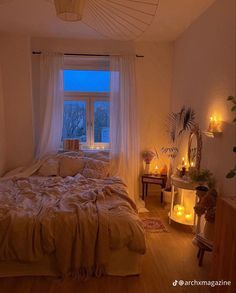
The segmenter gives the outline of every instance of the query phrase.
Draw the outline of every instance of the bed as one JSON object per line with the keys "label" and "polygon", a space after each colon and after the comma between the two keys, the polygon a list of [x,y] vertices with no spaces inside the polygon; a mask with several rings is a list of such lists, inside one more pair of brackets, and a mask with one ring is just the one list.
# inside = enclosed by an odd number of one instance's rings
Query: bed
{"label": "bed", "polygon": [[140,274],[141,268],[142,256],[145,252],[145,239],[141,221],[138,217],[135,204],[128,196],[125,185],[119,177],[110,177],[108,169],[109,163],[103,160],[68,154],[63,154],[58,156],[47,158],[33,167],[29,168],[27,172],[22,172],[8,176],[0,180],[0,276],[49,276],[72,277],[78,278],[92,276],[100,276],[104,274],[123,276]]}

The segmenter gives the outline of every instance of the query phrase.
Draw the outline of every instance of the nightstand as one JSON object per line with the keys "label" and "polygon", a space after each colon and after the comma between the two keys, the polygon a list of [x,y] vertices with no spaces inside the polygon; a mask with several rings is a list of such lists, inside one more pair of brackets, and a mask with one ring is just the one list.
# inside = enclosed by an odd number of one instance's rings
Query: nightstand
{"label": "nightstand", "polygon": [[[146,196],[147,198],[148,190],[148,185],[150,184],[154,184],[159,185],[163,188],[165,188],[166,183],[167,179],[167,176],[165,175],[159,175],[145,174],[141,176],[142,180],[142,198],[144,201]],[[163,193],[161,190],[161,204],[163,201]]]}

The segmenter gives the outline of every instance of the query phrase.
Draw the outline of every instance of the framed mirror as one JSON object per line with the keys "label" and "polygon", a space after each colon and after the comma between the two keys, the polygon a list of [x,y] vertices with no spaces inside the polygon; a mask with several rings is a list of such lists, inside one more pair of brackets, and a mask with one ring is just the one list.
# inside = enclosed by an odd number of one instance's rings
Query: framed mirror
{"label": "framed mirror", "polygon": [[202,137],[201,132],[198,125],[196,125],[191,129],[188,141],[188,157],[189,165],[190,167],[194,167],[198,170],[200,170],[201,161],[202,143]]}

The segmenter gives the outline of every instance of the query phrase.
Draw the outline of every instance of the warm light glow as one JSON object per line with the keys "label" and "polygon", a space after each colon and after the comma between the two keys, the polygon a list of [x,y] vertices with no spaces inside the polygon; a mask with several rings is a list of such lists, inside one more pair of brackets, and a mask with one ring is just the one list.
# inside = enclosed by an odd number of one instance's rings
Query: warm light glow
{"label": "warm light glow", "polygon": [[191,167],[194,167],[194,162],[191,162]]}
{"label": "warm light glow", "polygon": [[212,116],[211,115],[210,120],[208,131],[211,132],[221,132],[221,124],[222,124],[220,119],[216,116]]}
{"label": "warm light glow", "polygon": [[177,214],[177,212],[182,212],[183,213],[185,209],[183,205],[178,205],[178,204],[174,206],[174,210]]}
{"label": "warm light glow", "polygon": [[182,217],[184,213],[181,211],[177,211],[176,214],[177,217]]}
{"label": "warm light glow", "polygon": [[190,222],[192,219],[192,215],[190,212],[189,214],[185,214],[185,217],[186,221]]}
{"label": "warm light glow", "polygon": [[93,146],[88,146],[85,148],[92,150],[105,150],[105,147],[103,146],[99,146],[91,145]]}

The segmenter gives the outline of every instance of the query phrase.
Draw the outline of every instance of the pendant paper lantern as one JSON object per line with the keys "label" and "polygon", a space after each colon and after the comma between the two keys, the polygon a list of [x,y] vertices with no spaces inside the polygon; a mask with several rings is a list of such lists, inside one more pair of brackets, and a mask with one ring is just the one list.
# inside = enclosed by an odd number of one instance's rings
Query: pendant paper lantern
{"label": "pendant paper lantern", "polygon": [[61,19],[65,21],[80,21],[82,18],[83,9],[84,9],[85,0],[54,0],[54,4],[56,9],[57,16]]}

